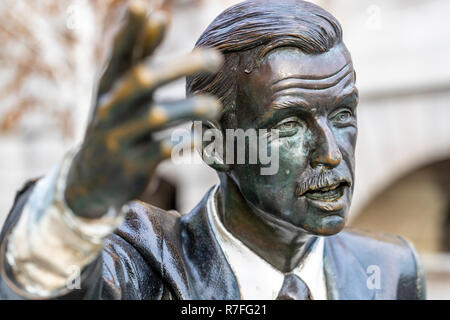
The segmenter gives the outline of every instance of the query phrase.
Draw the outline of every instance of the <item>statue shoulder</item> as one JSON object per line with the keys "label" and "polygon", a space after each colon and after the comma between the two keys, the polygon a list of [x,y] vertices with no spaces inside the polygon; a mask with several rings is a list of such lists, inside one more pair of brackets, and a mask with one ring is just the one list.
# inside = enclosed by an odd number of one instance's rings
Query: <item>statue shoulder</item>
{"label": "statue shoulder", "polygon": [[349,242],[354,242],[354,245],[367,247],[368,245],[374,249],[384,247],[388,248],[388,247],[400,249],[406,249],[411,248],[411,242],[398,235],[375,231],[372,231],[348,227],[336,236],[342,241]]}
{"label": "statue shoulder", "polygon": [[391,282],[394,278],[398,280],[398,299],[425,299],[425,280],[424,271],[417,252],[413,244],[408,240],[398,235],[363,230],[351,228],[346,228],[342,232],[335,236],[337,241],[352,253],[364,267],[378,266],[386,279]]}
{"label": "statue shoulder", "polygon": [[171,231],[178,224],[178,220],[181,216],[177,211],[173,210],[167,211],[139,200],[136,200],[128,203],[128,210],[125,216],[123,224],[119,227],[118,232],[124,235],[129,234],[143,234],[146,238],[149,234],[153,234],[158,237],[162,236],[162,232],[166,233]]}

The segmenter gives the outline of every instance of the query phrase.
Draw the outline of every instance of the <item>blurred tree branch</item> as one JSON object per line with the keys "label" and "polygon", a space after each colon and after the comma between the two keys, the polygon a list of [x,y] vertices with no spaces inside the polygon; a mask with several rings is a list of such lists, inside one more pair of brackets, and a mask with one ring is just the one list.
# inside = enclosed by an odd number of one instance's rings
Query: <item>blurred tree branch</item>
{"label": "blurred tree branch", "polygon": [[[92,77],[97,73],[106,54],[108,37],[104,36],[117,25],[127,0],[43,0],[37,1],[15,0],[3,0],[0,4],[0,39],[2,46],[0,53],[0,134],[20,131],[23,120],[30,115],[37,116],[56,127],[64,137],[72,137],[74,125],[73,114],[79,100],[72,88],[79,88],[83,77],[80,73],[79,64],[92,65]],[[89,24],[90,36],[86,45],[86,32],[81,33],[75,28],[70,28],[68,22],[75,17],[84,29]],[[81,48],[84,52],[80,59],[79,47],[84,42]],[[152,4],[162,1],[146,0]],[[74,8],[80,12],[75,16]]]}
{"label": "blurred tree branch", "polygon": [[[75,108],[79,107],[79,98],[73,90],[83,84],[87,76],[80,74],[80,64],[91,65],[92,78],[99,70],[106,57],[108,45],[112,34],[119,23],[128,0],[43,0],[37,1],[15,0],[3,0],[0,4],[0,38],[3,48],[0,52],[0,134],[15,132],[21,129],[23,120],[30,115],[38,116],[58,129],[63,137],[73,137],[74,121],[73,116]],[[199,5],[203,0],[146,0],[152,7],[159,7],[166,11],[170,11],[175,7],[183,8],[184,6]],[[88,38],[85,33],[79,32],[78,27],[87,28],[91,31]],[[83,53],[81,59],[79,52],[80,46]],[[76,25],[68,25],[74,20]],[[86,92],[86,96],[92,93]]]}

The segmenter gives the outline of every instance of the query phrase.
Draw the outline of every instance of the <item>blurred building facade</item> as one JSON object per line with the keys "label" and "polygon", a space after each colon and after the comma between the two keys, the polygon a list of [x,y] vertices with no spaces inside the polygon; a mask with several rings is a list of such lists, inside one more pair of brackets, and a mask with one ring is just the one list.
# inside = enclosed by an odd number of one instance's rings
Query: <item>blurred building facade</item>
{"label": "blurred building facade", "polygon": [[[343,26],[345,42],[353,57],[360,94],[358,113],[359,129],[355,194],[349,224],[360,228],[400,234],[411,240],[420,252],[427,271],[430,298],[450,298],[450,121],[450,68],[447,60],[450,55],[450,22],[447,17],[450,7],[450,2],[443,0],[359,0],[313,0],[334,14]],[[88,118],[91,89],[107,47],[106,31],[114,27],[120,5],[127,1],[43,0],[39,8],[32,7],[23,0],[7,0],[0,3],[0,15],[5,17],[0,26],[0,36],[9,37],[9,45],[0,51],[0,122],[4,128],[0,133],[0,224],[5,217],[12,203],[15,192],[26,179],[45,174],[69,148],[80,142]],[[172,21],[167,37],[155,60],[162,61],[189,52],[202,31],[225,8],[240,1],[233,0],[175,1],[166,2],[165,9],[171,11]],[[214,172],[205,165],[174,165],[168,161],[160,166],[160,175],[176,187],[177,209],[181,212],[188,212],[217,180]],[[176,99],[184,97],[184,81],[179,81],[158,92],[158,99]],[[14,112],[23,104],[32,106],[24,108],[23,114]],[[27,16],[26,26],[17,23],[23,15]],[[22,78],[14,75],[23,63]],[[11,86],[13,80],[20,83],[20,90]],[[9,19],[15,19],[17,24],[8,23]]]}

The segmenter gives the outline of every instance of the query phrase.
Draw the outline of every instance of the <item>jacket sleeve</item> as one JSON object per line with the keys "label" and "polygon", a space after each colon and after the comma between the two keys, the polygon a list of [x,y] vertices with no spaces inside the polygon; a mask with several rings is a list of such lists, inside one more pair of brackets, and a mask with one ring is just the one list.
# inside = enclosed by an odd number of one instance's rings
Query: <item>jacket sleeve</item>
{"label": "jacket sleeve", "polygon": [[[100,255],[92,262],[81,270],[80,275],[64,294],[53,298],[55,299],[169,299],[173,297],[169,288],[165,286],[159,274],[152,269],[133,245],[129,243],[117,234],[113,234],[106,239],[105,246]],[[32,191],[36,181],[28,181],[16,195],[13,206],[5,222],[0,235],[1,252],[0,277],[0,299],[14,299],[18,300],[27,299],[41,299],[43,298],[30,295],[15,281],[12,271],[5,258],[5,250],[9,235],[20,218],[23,209]]]}

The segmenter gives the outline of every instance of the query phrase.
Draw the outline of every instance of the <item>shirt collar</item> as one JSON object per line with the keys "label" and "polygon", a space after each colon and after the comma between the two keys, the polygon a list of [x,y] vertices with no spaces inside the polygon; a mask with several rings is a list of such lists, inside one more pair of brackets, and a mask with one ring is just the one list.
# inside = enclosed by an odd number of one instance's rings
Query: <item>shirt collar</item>
{"label": "shirt collar", "polygon": [[[239,288],[242,300],[272,300],[276,298],[282,286],[284,279],[284,273],[276,269],[246,246],[229,232],[222,223],[218,214],[215,198],[219,185],[216,185],[208,197],[207,205],[208,219],[217,240],[236,278]],[[303,280],[309,288],[312,299],[319,300],[323,300],[327,299],[327,293],[323,267],[323,257],[324,241],[322,237],[317,237],[317,240],[313,243],[298,267],[295,268],[292,272]]]}

